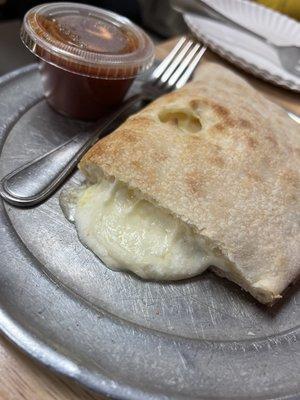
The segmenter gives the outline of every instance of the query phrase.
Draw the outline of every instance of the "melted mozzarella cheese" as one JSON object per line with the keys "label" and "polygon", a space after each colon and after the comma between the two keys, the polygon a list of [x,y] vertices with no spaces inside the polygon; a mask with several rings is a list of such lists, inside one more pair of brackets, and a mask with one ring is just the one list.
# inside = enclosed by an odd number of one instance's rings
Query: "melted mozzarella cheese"
{"label": "melted mozzarella cheese", "polygon": [[215,261],[215,257],[207,254],[203,249],[203,240],[198,237],[189,226],[148,201],[142,198],[124,184],[106,179],[99,183],[80,189],[76,196],[73,191],[71,197],[77,201],[75,209],[74,220],[80,240],[90,249],[110,268],[117,269],[129,270],[143,278],[161,280],[173,280],[187,278],[199,274]]}

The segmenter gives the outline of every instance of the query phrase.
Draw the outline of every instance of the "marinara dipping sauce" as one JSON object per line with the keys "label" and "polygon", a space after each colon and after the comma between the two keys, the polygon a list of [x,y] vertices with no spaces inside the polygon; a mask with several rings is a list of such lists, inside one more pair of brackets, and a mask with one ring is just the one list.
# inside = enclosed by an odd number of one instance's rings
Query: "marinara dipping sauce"
{"label": "marinara dipping sauce", "polygon": [[24,44],[41,60],[40,68],[46,99],[53,108],[62,114],[75,118],[87,120],[95,120],[110,111],[121,102],[136,76],[150,67],[154,57],[154,46],[148,36],[139,28],[127,19],[116,14],[99,8],[77,3],[62,3],[43,4],[33,8],[25,16],[21,31],[21,38]]}

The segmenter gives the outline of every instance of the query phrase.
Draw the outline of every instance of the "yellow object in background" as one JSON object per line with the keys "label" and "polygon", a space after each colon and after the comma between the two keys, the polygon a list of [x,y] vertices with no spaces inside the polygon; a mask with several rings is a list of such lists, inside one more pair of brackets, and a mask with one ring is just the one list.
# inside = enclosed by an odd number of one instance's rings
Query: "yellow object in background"
{"label": "yellow object in background", "polygon": [[300,0],[257,0],[257,2],[278,11],[291,17],[297,20],[300,20]]}

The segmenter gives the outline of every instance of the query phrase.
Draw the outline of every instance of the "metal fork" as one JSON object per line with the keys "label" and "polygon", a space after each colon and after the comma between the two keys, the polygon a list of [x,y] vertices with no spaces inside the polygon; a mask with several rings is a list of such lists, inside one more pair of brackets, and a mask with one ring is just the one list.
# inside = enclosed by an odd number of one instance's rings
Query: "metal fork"
{"label": "metal fork", "polygon": [[118,110],[108,117],[106,121],[99,126],[99,122],[96,124],[95,129],[88,133],[84,132],[48,153],[21,167],[4,177],[0,183],[0,194],[4,200],[16,206],[33,206],[38,204],[45,200],[61,185],[74,169],[80,159],[95,142],[101,137],[105,136],[112,129],[112,124],[122,116],[126,115],[138,103],[149,102],[166,93],[182,87],[190,78],[206,50],[206,46],[204,46],[187,37],[182,37],[168,55],[151,74],[150,79],[143,84],[140,93],[131,97],[122,104]]}

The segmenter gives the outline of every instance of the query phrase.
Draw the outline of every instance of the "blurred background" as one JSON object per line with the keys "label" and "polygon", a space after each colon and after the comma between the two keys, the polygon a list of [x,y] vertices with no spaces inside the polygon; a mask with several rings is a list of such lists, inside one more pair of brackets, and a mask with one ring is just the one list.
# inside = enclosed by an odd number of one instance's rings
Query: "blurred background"
{"label": "blurred background", "polygon": [[[111,10],[127,17],[145,29],[156,43],[172,36],[179,35],[184,32],[186,28],[180,14],[173,10],[170,4],[170,0],[92,0],[86,1],[82,0],[77,2],[85,3]],[[29,53],[21,43],[19,36],[19,31],[21,22],[24,15],[29,9],[38,4],[48,2],[41,0],[0,0],[0,52],[1,56],[0,67],[0,75],[26,64],[34,61],[34,57]],[[300,21],[300,0],[258,0],[256,1],[290,16]]]}

